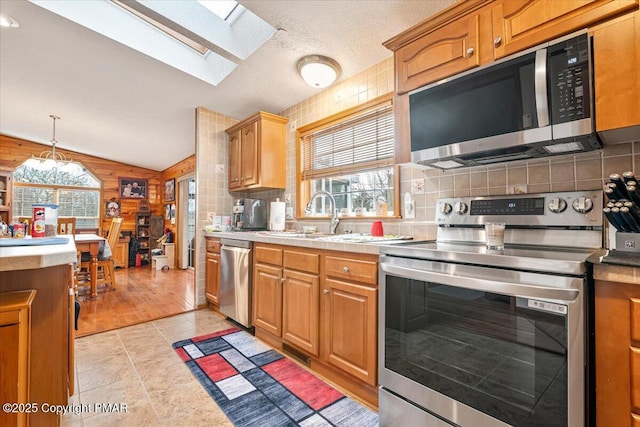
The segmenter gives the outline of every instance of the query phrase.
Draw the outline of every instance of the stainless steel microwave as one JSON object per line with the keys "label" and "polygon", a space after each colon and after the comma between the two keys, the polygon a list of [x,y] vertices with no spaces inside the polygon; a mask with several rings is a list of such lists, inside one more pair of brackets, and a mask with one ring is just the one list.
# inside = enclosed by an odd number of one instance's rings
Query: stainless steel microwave
{"label": "stainless steel microwave", "polygon": [[445,169],[588,151],[601,148],[601,143],[595,133],[593,110],[592,58],[589,35],[584,31],[555,40],[484,66],[415,90],[409,94],[410,106],[411,162]]}

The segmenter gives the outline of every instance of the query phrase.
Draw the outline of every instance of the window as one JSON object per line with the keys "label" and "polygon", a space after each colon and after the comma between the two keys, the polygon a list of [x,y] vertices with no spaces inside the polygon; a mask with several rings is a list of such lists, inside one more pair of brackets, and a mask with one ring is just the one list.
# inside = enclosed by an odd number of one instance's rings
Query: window
{"label": "window", "polygon": [[60,168],[44,170],[32,161],[28,160],[14,171],[13,216],[18,217],[25,216],[32,217],[32,203],[50,203],[58,205],[58,217],[64,217],[71,216],[76,218],[76,228],[99,228],[100,202],[101,197],[100,188],[100,182],[87,171],[80,163],[70,163]]}
{"label": "window", "polygon": [[[375,216],[398,216],[397,208],[397,174],[393,162],[394,137],[393,114],[391,95],[386,95],[375,100],[299,129],[300,158],[299,169],[299,213],[303,212],[308,201],[314,193],[323,190],[332,194],[336,202],[336,208],[342,217]],[[312,215],[329,215],[329,202],[324,196],[315,199],[311,209]]]}

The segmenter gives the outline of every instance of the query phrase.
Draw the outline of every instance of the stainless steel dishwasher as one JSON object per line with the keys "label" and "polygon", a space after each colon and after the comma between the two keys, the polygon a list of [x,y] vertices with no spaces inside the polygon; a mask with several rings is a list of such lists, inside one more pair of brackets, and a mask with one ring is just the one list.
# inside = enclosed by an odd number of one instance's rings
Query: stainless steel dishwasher
{"label": "stainless steel dishwasher", "polygon": [[252,242],[232,239],[221,239],[220,280],[220,311],[227,316],[238,323],[248,328],[251,327],[251,271],[252,261],[251,257],[252,247]]}

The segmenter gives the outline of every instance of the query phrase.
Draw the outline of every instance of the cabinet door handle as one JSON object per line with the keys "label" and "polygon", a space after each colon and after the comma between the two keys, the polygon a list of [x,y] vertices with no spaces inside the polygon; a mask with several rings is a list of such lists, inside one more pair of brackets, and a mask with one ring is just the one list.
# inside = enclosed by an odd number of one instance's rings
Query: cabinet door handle
{"label": "cabinet door handle", "polygon": [[233,179],[232,182],[236,182],[239,181],[239,178],[235,178],[237,179]]}
{"label": "cabinet door handle", "polygon": [[495,36],[494,42],[494,46],[497,47],[501,44],[502,40],[501,36],[497,36],[496,38]]}
{"label": "cabinet door handle", "polygon": [[346,267],[343,267],[343,272],[345,273],[349,273],[350,270],[348,266],[344,266]]}
{"label": "cabinet door handle", "polygon": [[280,278],[280,282],[284,283],[286,280],[285,278]]}
{"label": "cabinet door handle", "polygon": [[472,57],[474,52],[474,48],[472,47],[471,47],[467,49],[466,56],[468,58]]}
{"label": "cabinet door handle", "polygon": [[330,291],[328,290],[330,289],[324,289],[323,292],[324,295],[328,295]]}

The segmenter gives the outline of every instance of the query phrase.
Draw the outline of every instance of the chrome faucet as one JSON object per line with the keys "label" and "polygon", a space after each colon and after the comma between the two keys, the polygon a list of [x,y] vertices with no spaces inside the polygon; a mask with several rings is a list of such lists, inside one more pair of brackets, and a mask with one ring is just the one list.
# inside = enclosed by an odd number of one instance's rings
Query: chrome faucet
{"label": "chrome faucet", "polygon": [[320,190],[313,194],[305,209],[305,214],[311,214],[312,204],[315,199],[320,196],[324,196],[328,197],[330,204],[330,209],[332,213],[330,225],[330,234],[336,234],[336,230],[339,223],[338,213],[337,212],[335,199],[332,194],[324,190]]}

